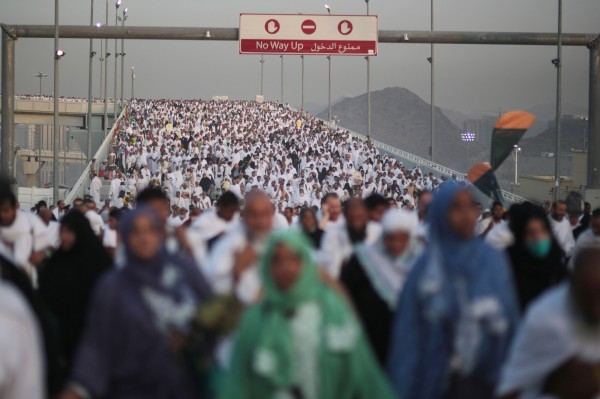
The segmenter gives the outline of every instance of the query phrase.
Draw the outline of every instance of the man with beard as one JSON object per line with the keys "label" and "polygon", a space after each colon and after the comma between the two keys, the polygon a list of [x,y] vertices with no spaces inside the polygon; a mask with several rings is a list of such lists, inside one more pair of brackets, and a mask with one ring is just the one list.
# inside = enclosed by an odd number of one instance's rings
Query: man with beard
{"label": "man with beard", "polygon": [[379,224],[374,222],[369,222],[368,213],[367,209],[363,201],[356,198],[352,198],[345,203],[344,214],[345,223],[339,226],[330,228],[326,230],[322,240],[321,250],[319,252],[319,259],[330,276],[335,279],[339,277],[341,270],[343,264],[349,260],[353,252],[355,246],[360,243],[371,244],[378,238],[381,232],[381,228]]}

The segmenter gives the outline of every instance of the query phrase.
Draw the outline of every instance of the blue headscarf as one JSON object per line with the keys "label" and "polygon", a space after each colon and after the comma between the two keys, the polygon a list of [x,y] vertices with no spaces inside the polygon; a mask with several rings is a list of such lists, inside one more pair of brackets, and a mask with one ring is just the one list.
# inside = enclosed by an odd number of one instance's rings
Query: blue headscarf
{"label": "blue headscarf", "polygon": [[[211,296],[211,291],[207,283],[190,259],[176,254],[168,254],[163,244],[152,259],[141,259],[133,252],[129,242],[136,221],[142,218],[148,218],[157,234],[162,234],[164,230],[156,213],[150,207],[140,207],[127,213],[120,223],[120,231],[125,251],[126,258],[123,273],[135,281],[137,285],[141,287],[143,293],[153,292],[154,298],[169,298],[177,303],[191,307],[196,301],[206,299]],[[147,304],[152,307],[151,303]]]}
{"label": "blue headscarf", "polygon": [[[415,399],[441,399],[447,392],[448,375],[453,372],[472,377],[493,385],[497,380],[518,320],[518,308],[505,256],[476,237],[466,238],[460,237],[449,223],[448,214],[458,194],[470,190],[465,184],[450,183],[444,185],[436,195],[428,211],[430,227],[429,246],[412,270],[400,298],[392,336],[392,349],[389,359],[389,374],[399,397]],[[460,365],[451,370],[452,359],[460,359]]]}

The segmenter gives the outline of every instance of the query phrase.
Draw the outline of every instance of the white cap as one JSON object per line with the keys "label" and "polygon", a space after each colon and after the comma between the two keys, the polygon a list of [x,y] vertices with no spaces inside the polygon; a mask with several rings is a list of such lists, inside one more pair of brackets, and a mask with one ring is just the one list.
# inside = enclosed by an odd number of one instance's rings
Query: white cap
{"label": "white cap", "polygon": [[381,222],[383,234],[387,234],[401,232],[412,234],[418,225],[418,220],[416,214],[402,209],[392,208],[385,213]]}

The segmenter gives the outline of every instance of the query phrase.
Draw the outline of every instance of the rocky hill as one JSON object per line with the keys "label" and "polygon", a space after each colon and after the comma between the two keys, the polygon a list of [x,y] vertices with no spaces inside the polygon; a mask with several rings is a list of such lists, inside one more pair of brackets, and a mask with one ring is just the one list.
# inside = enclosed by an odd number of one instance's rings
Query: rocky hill
{"label": "rocky hill", "polygon": [[[430,105],[408,89],[395,87],[377,91],[371,93],[371,124],[372,138],[429,159],[430,133]],[[436,145],[435,161],[447,166],[461,170],[465,169],[466,144],[462,142],[460,137],[461,129],[451,122],[441,109],[436,108],[435,113]],[[357,132],[367,133],[367,94],[344,99],[332,107],[332,114],[338,117],[341,126]],[[326,109],[318,115],[324,119],[328,118]],[[473,148],[475,154],[477,149]]]}

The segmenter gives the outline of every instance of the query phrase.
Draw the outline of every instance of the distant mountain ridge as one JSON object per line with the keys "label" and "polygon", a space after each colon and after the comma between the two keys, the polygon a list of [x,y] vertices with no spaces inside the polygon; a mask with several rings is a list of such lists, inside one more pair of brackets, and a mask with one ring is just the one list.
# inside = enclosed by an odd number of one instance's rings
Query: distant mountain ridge
{"label": "distant mountain ridge", "polygon": [[[430,105],[413,92],[405,88],[394,87],[371,92],[371,122],[372,138],[415,154],[428,159],[431,137],[430,128]],[[435,107],[435,161],[452,168],[464,168],[464,154],[467,146],[461,140],[460,134],[462,129],[457,126],[444,114],[440,108]],[[332,107],[332,114],[338,117],[341,126],[363,134],[367,134],[367,95],[363,94],[356,97],[343,99]],[[327,109],[317,116],[327,120]]]}

